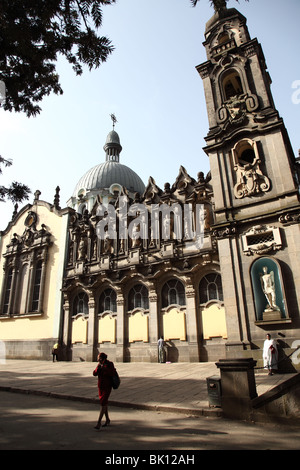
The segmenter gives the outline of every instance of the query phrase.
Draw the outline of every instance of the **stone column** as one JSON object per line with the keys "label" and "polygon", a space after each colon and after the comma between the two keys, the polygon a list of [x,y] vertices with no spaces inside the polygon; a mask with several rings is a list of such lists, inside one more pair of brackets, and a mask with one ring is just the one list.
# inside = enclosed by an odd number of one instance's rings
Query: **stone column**
{"label": "stone column", "polygon": [[[19,297],[14,294],[17,290],[17,286],[18,276],[19,272],[16,266],[16,259],[14,259],[13,264],[10,268],[5,268],[4,272],[2,292],[1,307],[3,307],[3,303],[5,298],[6,293],[6,289],[7,277],[9,273],[9,271],[12,267],[12,278],[11,282],[9,299],[7,315],[12,314],[16,312],[16,302],[18,298]],[[21,294],[23,293],[19,292],[19,296],[23,295]]]}
{"label": "stone column", "polygon": [[245,358],[241,359],[222,359],[216,364],[221,372],[221,386],[222,392],[221,403],[224,415],[226,417],[234,419],[251,419],[252,413],[252,407],[251,400],[257,397],[254,369],[256,362],[251,358]]}
{"label": "stone column", "polygon": [[[38,312],[43,312],[43,307],[44,295],[46,276],[47,263],[48,255],[48,247],[44,247],[42,259],[39,261],[42,261],[41,274],[38,305]],[[36,270],[39,260],[36,261],[35,270]],[[34,278],[36,274],[34,272]]]}
{"label": "stone column", "polygon": [[226,320],[228,336],[228,340],[226,344],[226,350],[229,357],[238,357],[240,353],[248,344],[248,339],[245,308],[245,302],[242,281],[242,275],[240,265],[239,254],[236,237],[230,236],[218,239],[218,244],[224,301],[226,312]]}
{"label": "stone column", "polygon": [[212,128],[217,125],[216,118],[215,107],[215,103],[210,74],[211,70],[211,66],[208,61],[196,67],[197,70],[203,80],[203,84],[206,104],[209,123],[209,127]]}
{"label": "stone column", "polygon": [[63,313],[64,317],[63,322],[63,332],[62,336],[63,344],[62,343],[63,351],[63,356],[64,360],[71,360],[71,339],[72,319],[70,315],[70,306],[68,297],[65,294],[64,298]]}
{"label": "stone column", "polygon": [[89,297],[89,301],[88,306],[89,306],[88,329],[88,339],[86,359],[88,361],[95,361],[97,358],[97,353],[95,341],[96,318],[95,307],[95,301],[93,293],[89,291],[88,293]]}
{"label": "stone column", "polygon": [[195,295],[195,290],[190,280],[188,280],[186,287],[186,319],[187,333],[187,337],[189,352],[189,358],[190,362],[199,362],[199,351],[198,336],[197,317]]}
{"label": "stone column", "polygon": [[30,254],[29,259],[29,266],[28,283],[27,294],[25,313],[31,312],[31,308],[33,293],[35,268],[34,257],[34,251]]}
{"label": "stone column", "polygon": [[149,348],[150,362],[154,363],[158,362],[158,348],[157,344],[158,340],[158,311],[157,300],[158,300],[156,291],[154,287],[150,285],[149,290]]}
{"label": "stone column", "polygon": [[268,86],[266,88],[265,77],[262,71],[263,63],[259,54],[259,44],[254,44],[252,40],[252,44],[245,45],[245,52],[249,62],[250,66],[251,73],[254,82],[256,86],[257,93],[260,97],[263,103],[263,109],[274,105],[272,98],[268,93]]}
{"label": "stone column", "polygon": [[125,313],[124,308],[125,304],[124,297],[122,293],[117,293],[117,311],[116,344],[116,362],[124,362],[124,353],[125,353],[124,349],[125,343],[124,345],[125,339]]}

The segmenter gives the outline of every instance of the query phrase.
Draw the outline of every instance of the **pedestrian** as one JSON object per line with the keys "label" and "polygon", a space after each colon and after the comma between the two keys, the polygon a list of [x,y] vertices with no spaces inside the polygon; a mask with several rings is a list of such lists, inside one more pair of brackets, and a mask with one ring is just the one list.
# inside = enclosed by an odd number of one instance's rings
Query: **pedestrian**
{"label": "pedestrian", "polygon": [[268,369],[268,375],[273,375],[273,371],[278,369],[278,351],[276,341],[272,339],[270,334],[266,334],[266,339],[264,342],[263,350],[263,354],[264,368]]}
{"label": "pedestrian", "polygon": [[55,357],[57,362],[58,360],[58,356],[59,344],[57,343],[56,342],[53,346],[52,350],[53,362],[55,361]]}
{"label": "pedestrian", "polygon": [[164,336],[160,336],[159,340],[158,341],[158,356],[160,364],[165,362],[165,343],[163,337]]}
{"label": "pedestrian", "polygon": [[94,429],[100,429],[102,417],[105,415],[106,419],[105,423],[102,427],[109,426],[110,422],[108,411],[108,399],[110,395],[112,388],[112,378],[116,372],[113,362],[109,361],[105,353],[101,352],[98,356],[98,364],[96,368],[93,372],[93,376],[98,376],[98,390],[101,408],[97,424]]}

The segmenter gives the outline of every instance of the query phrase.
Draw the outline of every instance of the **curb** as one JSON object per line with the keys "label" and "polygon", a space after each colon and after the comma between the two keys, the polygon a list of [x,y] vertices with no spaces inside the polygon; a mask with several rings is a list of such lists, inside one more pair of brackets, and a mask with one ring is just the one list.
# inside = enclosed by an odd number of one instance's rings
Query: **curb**
{"label": "curb", "polygon": [[[224,416],[221,408],[207,408],[195,409],[172,407],[161,405],[156,405],[136,404],[118,401],[109,401],[108,404],[115,407],[128,408],[142,410],[165,412],[183,414],[196,417],[211,417],[215,418]],[[77,401],[86,403],[99,404],[99,398],[91,398],[73,395],[69,395],[52,392],[48,392],[40,390],[33,390],[7,386],[0,386],[0,391],[41,396],[58,399],[62,399],[72,401]]]}

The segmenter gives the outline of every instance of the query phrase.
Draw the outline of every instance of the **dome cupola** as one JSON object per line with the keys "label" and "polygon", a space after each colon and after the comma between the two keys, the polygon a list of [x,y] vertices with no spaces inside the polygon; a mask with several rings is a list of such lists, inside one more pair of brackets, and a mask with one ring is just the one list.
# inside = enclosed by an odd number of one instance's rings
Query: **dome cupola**
{"label": "dome cupola", "polygon": [[122,150],[122,145],[121,147],[119,136],[115,130],[112,130],[108,135],[105,143],[104,147],[103,147],[106,153],[106,162],[109,161],[113,161],[119,163],[119,157]]}
{"label": "dome cupola", "polygon": [[118,133],[113,129],[107,136],[103,149],[104,149],[106,156],[105,162],[98,164],[87,171],[79,180],[74,189],[72,196],[66,204],[81,213],[85,210],[91,210],[98,195],[104,204],[108,203],[117,190],[119,193],[124,186],[132,197],[136,193],[142,194],[145,189],[145,185],[137,173],[127,166],[120,163],[120,155],[122,148]]}

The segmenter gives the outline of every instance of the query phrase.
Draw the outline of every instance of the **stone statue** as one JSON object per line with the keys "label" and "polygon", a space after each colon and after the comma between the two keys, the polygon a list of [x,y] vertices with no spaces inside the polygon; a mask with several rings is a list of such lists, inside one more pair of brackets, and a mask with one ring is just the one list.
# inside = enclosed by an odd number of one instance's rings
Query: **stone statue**
{"label": "stone statue", "polygon": [[110,238],[108,232],[106,232],[103,245],[104,253],[107,254],[113,254],[114,251],[113,246],[112,240]]}
{"label": "stone statue", "polygon": [[140,224],[136,225],[134,225],[132,232],[132,248],[136,248],[140,246],[141,242],[140,237]]}
{"label": "stone statue", "polygon": [[268,269],[265,265],[263,268],[263,272],[260,276],[261,286],[268,303],[266,310],[275,310],[280,311],[279,307],[276,304],[275,282],[274,277],[274,272],[272,271],[268,274]]}
{"label": "stone statue", "polygon": [[82,235],[82,238],[80,240],[78,250],[78,260],[82,261],[83,260],[85,259],[86,253],[86,241],[84,237]]}

